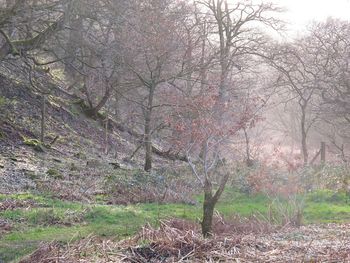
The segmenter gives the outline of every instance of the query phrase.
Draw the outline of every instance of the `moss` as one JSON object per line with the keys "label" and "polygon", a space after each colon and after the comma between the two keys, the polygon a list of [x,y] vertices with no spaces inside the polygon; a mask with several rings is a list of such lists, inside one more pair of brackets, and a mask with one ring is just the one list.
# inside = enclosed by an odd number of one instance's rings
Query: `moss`
{"label": "moss", "polygon": [[76,99],[78,100],[74,100],[73,99],[72,104],[80,105],[79,106],[84,109],[88,108],[85,103],[83,99]]}
{"label": "moss", "polygon": [[1,108],[7,105],[7,103],[8,103],[6,98],[2,96],[0,96],[0,108]]}
{"label": "moss", "polygon": [[64,80],[64,70],[56,68],[52,68],[50,69],[51,77],[52,75],[54,79]]}
{"label": "moss", "polygon": [[76,105],[72,104],[74,105],[69,105],[69,109],[67,111],[71,113],[71,115],[78,116],[79,116],[80,112],[78,108],[77,109]]}
{"label": "moss", "polygon": [[54,178],[55,179],[63,179],[64,177],[59,171],[54,168],[49,168],[51,169],[48,169],[46,173],[48,173],[46,174]]}
{"label": "moss", "polygon": [[106,194],[102,194],[104,193],[100,194],[96,194],[95,197],[95,202],[99,204],[104,204],[108,202],[109,198],[110,197]]}
{"label": "moss", "polygon": [[34,180],[38,178],[38,175],[33,171],[26,171],[25,174],[25,176],[31,179],[32,180]]}
{"label": "moss", "polygon": [[86,155],[82,152],[81,151],[76,153],[75,152],[74,157],[75,157],[79,159],[87,160],[85,159],[87,159]]}
{"label": "moss", "polygon": [[78,166],[74,163],[71,163],[70,166],[70,171],[79,171],[79,170]]}
{"label": "moss", "polygon": [[29,138],[23,137],[23,143],[28,146],[32,147],[33,149],[39,152],[44,152],[43,144],[38,140],[36,139]]}
{"label": "moss", "polygon": [[97,112],[98,119],[99,118],[103,120],[105,120],[107,117],[107,112],[103,111],[99,111],[101,112]]}
{"label": "moss", "polygon": [[5,137],[5,132],[4,134],[1,130],[0,133],[0,140],[3,140]]}

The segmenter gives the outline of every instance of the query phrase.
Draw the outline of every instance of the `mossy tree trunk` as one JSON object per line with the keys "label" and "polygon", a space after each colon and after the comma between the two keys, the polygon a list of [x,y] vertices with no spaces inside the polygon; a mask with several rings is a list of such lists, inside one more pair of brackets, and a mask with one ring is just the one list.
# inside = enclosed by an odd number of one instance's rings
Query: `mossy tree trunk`
{"label": "mossy tree trunk", "polygon": [[205,237],[210,237],[212,234],[213,219],[215,207],[222,194],[224,190],[229,177],[229,173],[225,173],[221,178],[220,184],[218,189],[216,190],[214,194],[213,193],[213,188],[210,180],[206,179],[204,183],[204,193],[203,212],[203,216],[201,224],[202,228],[202,235]]}
{"label": "mossy tree trunk", "polygon": [[203,216],[201,224],[202,228],[202,235],[205,237],[209,237],[212,233],[212,228],[213,220],[214,210],[216,203],[212,195],[212,190],[210,189],[206,189],[204,193],[203,212]]}

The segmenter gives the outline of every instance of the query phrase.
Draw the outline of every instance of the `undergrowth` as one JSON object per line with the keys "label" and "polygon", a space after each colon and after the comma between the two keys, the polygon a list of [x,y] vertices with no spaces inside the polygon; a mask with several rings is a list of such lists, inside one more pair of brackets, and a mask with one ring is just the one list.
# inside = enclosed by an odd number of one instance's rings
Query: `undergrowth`
{"label": "undergrowth", "polygon": [[[17,260],[37,248],[40,242],[56,240],[63,242],[67,242],[85,237],[91,234],[102,237],[121,239],[134,234],[144,225],[148,223],[156,227],[163,218],[179,218],[188,219],[198,223],[201,216],[202,205],[202,196],[197,197],[198,205],[149,203],[145,204],[136,204],[125,206],[120,205],[88,204],[64,201],[45,196],[35,195],[29,194],[0,195],[0,202],[11,199],[16,200],[34,200],[36,205],[27,209],[22,208],[0,211],[0,218],[11,222],[12,228],[10,232],[0,233],[0,258],[6,262]],[[304,224],[314,223],[345,222],[350,221],[350,206],[346,195],[342,193],[332,193],[328,191],[318,191],[305,195]],[[270,201],[268,197],[261,194],[247,195],[230,188],[225,191],[221,200],[217,206],[217,210],[225,217],[240,215],[246,217],[256,215],[267,219]]]}

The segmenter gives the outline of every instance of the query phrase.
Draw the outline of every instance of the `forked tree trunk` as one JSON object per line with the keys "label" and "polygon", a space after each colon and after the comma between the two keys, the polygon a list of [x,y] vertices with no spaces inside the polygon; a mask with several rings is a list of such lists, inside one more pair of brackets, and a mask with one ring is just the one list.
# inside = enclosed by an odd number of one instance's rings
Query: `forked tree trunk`
{"label": "forked tree trunk", "polygon": [[226,174],[222,176],[219,187],[216,191],[214,195],[213,194],[212,185],[210,181],[206,180],[204,184],[204,193],[203,212],[203,216],[201,224],[202,228],[202,235],[205,237],[210,237],[212,234],[213,217],[214,213],[214,209],[224,190],[229,177],[229,173],[226,173]]}
{"label": "forked tree trunk", "polygon": [[107,85],[103,96],[96,106],[92,106],[92,101],[88,98],[90,98],[87,90],[85,90],[88,100],[88,102],[90,106],[90,108],[86,110],[87,115],[91,116],[92,117],[97,117],[98,112],[105,106],[107,102],[111,95],[111,89],[112,89],[110,85]]}

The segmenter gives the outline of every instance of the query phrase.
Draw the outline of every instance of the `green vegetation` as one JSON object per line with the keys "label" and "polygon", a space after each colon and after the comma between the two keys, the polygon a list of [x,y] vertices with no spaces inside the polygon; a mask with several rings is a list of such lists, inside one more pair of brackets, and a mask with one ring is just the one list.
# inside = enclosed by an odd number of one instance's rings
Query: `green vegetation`
{"label": "green vegetation", "polygon": [[33,147],[34,150],[40,152],[44,152],[43,144],[38,140],[36,139],[28,138],[23,136],[23,143],[28,146]]}
{"label": "green vegetation", "polygon": [[46,175],[48,175],[55,179],[63,179],[63,176],[58,170],[54,168],[49,168],[51,169],[48,169],[46,173],[48,174]]}
{"label": "green vegetation", "polygon": [[[139,230],[141,226],[147,223],[157,225],[161,219],[172,217],[183,218],[195,221],[201,217],[202,196],[196,199],[200,203],[196,206],[181,204],[161,204],[153,203],[124,206],[112,206],[101,204],[94,204],[90,205],[76,202],[68,202],[31,194],[18,194],[16,195],[0,195],[0,201],[5,199],[24,200],[32,200],[37,205],[29,209],[21,209],[9,210],[0,212],[0,217],[11,222],[13,226],[12,231],[4,235],[0,240],[0,254],[5,262],[18,259],[34,250],[41,241],[50,241],[55,240],[65,242],[81,238],[91,234],[99,236],[120,239],[133,234]],[[305,198],[304,224],[314,223],[345,222],[350,221],[350,206],[346,195],[342,193],[335,194],[328,191],[320,191],[308,194]],[[260,194],[256,195],[246,195],[230,189],[225,191],[222,199],[216,209],[223,215],[228,217],[237,214],[243,216],[258,215],[266,217],[268,212],[270,201],[266,196]]]}
{"label": "green vegetation", "polygon": [[7,103],[8,103],[6,98],[2,96],[0,96],[0,109],[4,107],[4,105],[5,107]]}

